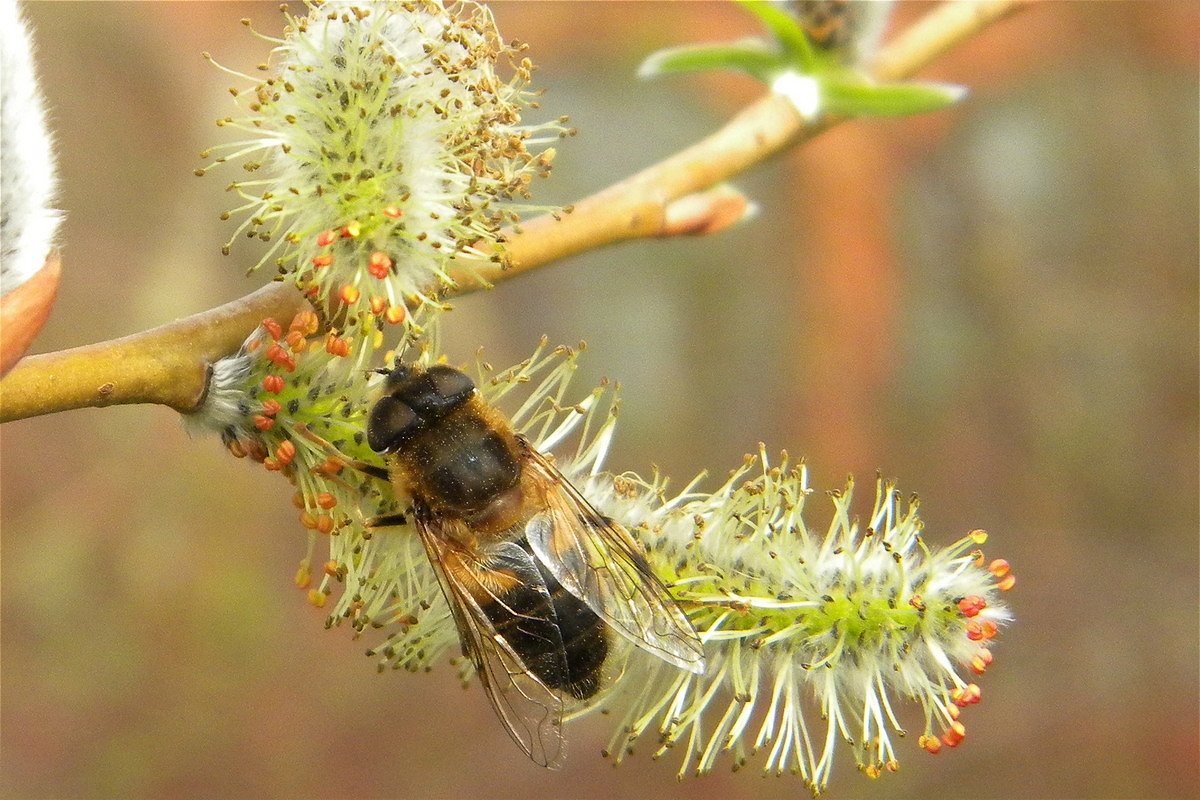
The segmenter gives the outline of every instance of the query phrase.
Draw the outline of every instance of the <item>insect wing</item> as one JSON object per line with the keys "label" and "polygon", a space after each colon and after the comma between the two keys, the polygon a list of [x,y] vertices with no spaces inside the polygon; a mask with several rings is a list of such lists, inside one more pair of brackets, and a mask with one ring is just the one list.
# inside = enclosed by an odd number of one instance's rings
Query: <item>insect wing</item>
{"label": "insect wing", "polygon": [[526,526],[526,536],[532,550],[565,589],[586,603],[600,618],[634,643],[675,666],[700,674],[704,668],[703,647],[692,625],[649,566],[638,547],[622,526],[600,514],[542,454],[526,442],[529,468],[540,472],[547,486],[547,509],[533,516]]}
{"label": "insect wing", "polygon": [[[416,526],[455,620],[464,654],[471,659],[487,696],[510,736],[532,760],[542,766],[551,767],[559,765],[565,754],[561,731],[563,711],[561,696],[530,672],[524,660],[498,631],[475,597],[491,595],[493,603],[504,603],[479,577],[480,571],[509,572],[524,584],[530,583],[546,594],[544,583],[528,554],[514,543],[499,544],[484,564],[451,545],[436,530],[435,524],[417,520]],[[561,639],[555,619],[534,618],[525,612],[514,612],[514,624],[529,620],[537,626],[538,635],[551,637],[550,649],[538,659],[558,658],[557,666],[564,675],[567,668]]]}

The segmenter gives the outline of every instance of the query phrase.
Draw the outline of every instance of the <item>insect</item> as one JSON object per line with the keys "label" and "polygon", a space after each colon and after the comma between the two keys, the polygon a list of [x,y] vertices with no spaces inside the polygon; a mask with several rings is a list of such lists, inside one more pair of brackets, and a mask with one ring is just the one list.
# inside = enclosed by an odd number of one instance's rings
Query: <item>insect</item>
{"label": "insect", "polygon": [[[384,373],[383,393],[369,412],[366,434],[370,449],[384,456],[386,467],[346,460],[350,466],[391,483],[399,495],[411,501],[411,520],[424,546],[455,620],[464,654],[472,660],[487,695],[511,737],[537,764],[554,766],[563,756],[561,729],[564,708],[581,705],[599,691],[604,667],[611,654],[610,629],[676,667],[700,673],[704,666],[702,646],[693,627],[646,562],[639,547],[621,525],[597,512],[544,455],[514,431],[502,413],[482,399],[470,377],[450,366],[397,365]],[[409,517],[399,514],[367,520],[370,527],[405,524]]]}

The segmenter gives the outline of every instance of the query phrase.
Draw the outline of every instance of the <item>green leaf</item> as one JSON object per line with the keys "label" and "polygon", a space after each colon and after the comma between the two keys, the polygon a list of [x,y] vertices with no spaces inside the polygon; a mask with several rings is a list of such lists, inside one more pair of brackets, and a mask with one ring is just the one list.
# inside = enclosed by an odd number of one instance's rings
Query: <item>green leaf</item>
{"label": "green leaf", "polygon": [[817,56],[799,21],[784,11],[777,5],[759,0],[740,0],[741,5],[760,20],[783,49],[792,65],[801,72],[810,73],[817,67]]}
{"label": "green leaf", "polygon": [[858,78],[846,79],[827,79],[821,80],[822,113],[843,116],[895,116],[934,111],[954,104],[966,94],[966,88],[958,85],[921,82],[875,84]]}
{"label": "green leaf", "polygon": [[638,75],[644,78],[667,74],[716,69],[731,69],[746,72],[764,82],[769,82],[770,77],[786,68],[780,55],[758,39],[727,44],[683,46],[660,50],[650,55],[639,67]]}

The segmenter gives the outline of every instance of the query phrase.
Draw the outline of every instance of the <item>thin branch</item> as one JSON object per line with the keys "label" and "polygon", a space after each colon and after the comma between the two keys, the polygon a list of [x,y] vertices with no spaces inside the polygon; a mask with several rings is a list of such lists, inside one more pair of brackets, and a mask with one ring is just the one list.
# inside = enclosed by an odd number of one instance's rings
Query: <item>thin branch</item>
{"label": "thin branch", "polygon": [[238,300],[156,328],[118,339],[48,354],[26,357],[0,383],[0,423],[75,408],[135,403],[162,403],[183,413],[195,410],[204,397],[211,362],[238,349],[248,334],[267,316],[289,321],[297,312],[310,306],[291,284],[273,283]]}
{"label": "thin branch", "polygon": [[[544,215],[507,232],[506,264],[461,260],[449,272],[457,284],[454,295],[476,290],[580,252],[627,239],[713,232],[728,224],[730,193],[708,191],[725,180],[828,128],[842,120],[805,121],[786,98],[771,93],[740,112],[723,128],[698,143],[576,204],[567,215]],[[245,298],[166,326],[116,340],[22,360],[0,383],[0,422],[77,408],[129,403],[160,403],[185,413],[195,409],[203,398],[211,361],[233,352],[264,316],[288,319],[307,304],[290,284],[273,284]],[[957,0],[939,7],[901,34],[877,55],[875,73],[880,80],[903,80],[990,25],[1028,5],[1030,0]]]}
{"label": "thin branch", "polygon": [[[471,292],[579,252],[625,240],[667,235],[671,203],[713,186],[843,121],[839,119],[804,120],[788,99],[770,93],[742,111],[718,131],[694,145],[646,169],[575,204],[571,212],[563,216],[543,215],[510,232],[506,248],[507,261],[504,265],[464,259],[449,272],[457,285],[452,294]],[[1030,0],[958,0],[941,5],[902,33],[877,55],[873,72],[880,81],[895,81],[910,78],[934,60],[994,23],[1030,5]]]}

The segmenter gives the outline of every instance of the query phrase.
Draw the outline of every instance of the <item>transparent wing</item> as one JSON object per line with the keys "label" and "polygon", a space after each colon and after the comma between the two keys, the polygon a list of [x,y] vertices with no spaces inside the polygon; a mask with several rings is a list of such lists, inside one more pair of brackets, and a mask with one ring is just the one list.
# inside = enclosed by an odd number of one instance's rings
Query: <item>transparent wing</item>
{"label": "transparent wing", "polygon": [[[546,640],[546,650],[538,656],[544,669],[559,669],[564,676],[567,668],[562,642],[545,586],[529,555],[516,544],[504,543],[489,551],[486,563],[452,545],[446,537],[439,534],[436,523],[417,520],[415,525],[452,611],[465,655],[471,658],[486,694],[509,735],[534,762],[547,767],[559,766],[565,754],[562,737],[563,704],[561,695],[537,678],[484,610],[483,605],[501,604],[492,610],[505,626],[521,626]],[[546,597],[545,611],[509,608],[494,587],[498,580],[530,585]]]}
{"label": "transparent wing", "polygon": [[569,481],[528,442],[522,442],[528,451],[527,468],[541,472],[547,491],[546,510],[533,516],[526,525],[526,537],[533,551],[565,589],[582,600],[610,626],[643,649],[679,667],[700,674],[704,669],[703,648],[694,628],[647,563],[635,541],[621,525],[597,512]]}

